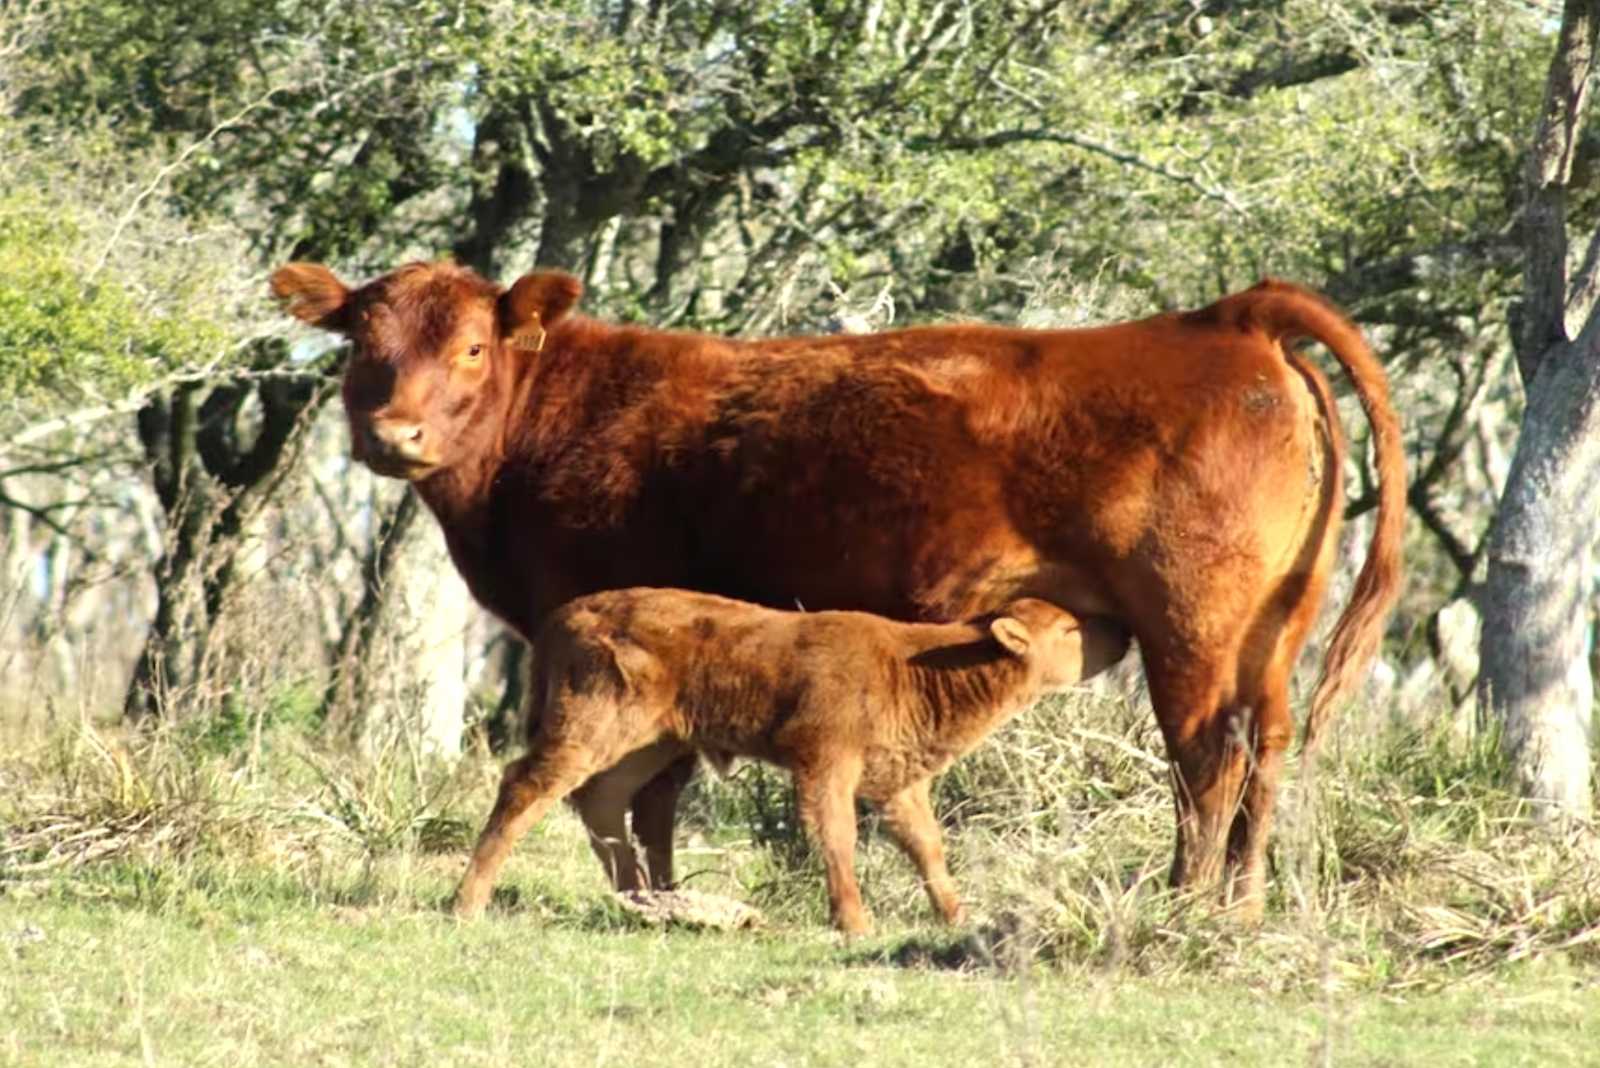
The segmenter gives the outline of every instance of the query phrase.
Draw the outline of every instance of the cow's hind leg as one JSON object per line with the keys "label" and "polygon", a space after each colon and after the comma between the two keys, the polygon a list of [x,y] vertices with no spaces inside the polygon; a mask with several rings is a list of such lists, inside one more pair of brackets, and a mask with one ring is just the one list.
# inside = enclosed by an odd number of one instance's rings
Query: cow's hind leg
{"label": "cow's hind leg", "polygon": [[923,779],[891,797],[883,806],[883,816],[889,830],[919,871],[931,904],[946,922],[957,923],[963,918],[963,909],[955,886],[947,867],[940,828],[932,810],[929,779]]}
{"label": "cow's hind leg", "polygon": [[1284,611],[1263,613],[1263,627],[1277,630],[1276,641],[1262,643],[1271,653],[1254,673],[1259,679],[1253,704],[1253,758],[1240,807],[1230,830],[1227,860],[1229,874],[1228,901],[1242,919],[1257,921],[1264,908],[1266,856],[1286,750],[1293,740],[1293,723],[1289,700],[1292,672],[1315,618],[1324,583],[1320,578],[1331,564],[1331,539],[1322,550],[1321,560],[1312,574],[1286,577],[1277,602],[1288,607]]}
{"label": "cow's hind leg", "polygon": [[1171,879],[1173,887],[1194,890],[1220,886],[1223,874],[1227,836],[1239,804],[1247,766],[1246,747],[1248,710],[1238,705],[1224,683],[1232,657],[1194,657],[1176,665],[1146,660],[1153,702],[1168,751],[1173,785],[1177,832]]}
{"label": "cow's hind leg", "polygon": [[590,777],[599,761],[587,746],[548,743],[509,765],[504,772],[497,801],[484,828],[456,894],[454,912],[462,919],[476,918],[486,906],[494,880],[517,841],[546,814],[547,810]]}
{"label": "cow's hind leg", "polygon": [[1286,750],[1292,739],[1293,725],[1289,707],[1287,676],[1266,687],[1251,707],[1252,714],[1246,743],[1248,758],[1241,798],[1230,827],[1226,859],[1225,901],[1237,917],[1248,922],[1258,922],[1264,909],[1266,854]]}

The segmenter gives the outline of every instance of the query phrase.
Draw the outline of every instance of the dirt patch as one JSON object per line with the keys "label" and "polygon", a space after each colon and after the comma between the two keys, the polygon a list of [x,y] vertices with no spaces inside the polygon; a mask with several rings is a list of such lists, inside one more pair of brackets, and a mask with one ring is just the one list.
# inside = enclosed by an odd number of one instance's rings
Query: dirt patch
{"label": "dirt patch", "polygon": [[727,930],[752,929],[764,925],[764,918],[759,911],[739,901],[719,895],[687,890],[667,891],[633,891],[616,894],[616,900],[625,911],[651,924]]}

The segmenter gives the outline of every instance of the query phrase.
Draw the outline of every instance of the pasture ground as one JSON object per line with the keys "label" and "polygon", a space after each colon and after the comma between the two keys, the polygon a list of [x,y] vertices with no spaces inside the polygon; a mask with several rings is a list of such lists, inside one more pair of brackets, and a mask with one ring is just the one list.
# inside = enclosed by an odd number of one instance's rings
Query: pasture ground
{"label": "pasture ground", "polygon": [[1169,795],[1148,714],[1116,702],[1068,701],[1034,710],[946,777],[940,794],[956,876],[976,917],[960,931],[934,927],[909,868],[867,818],[858,862],[879,933],[849,944],[826,930],[819,866],[795,835],[782,779],[749,766],[724,783],[703,777],[683,815],[680,872],[693,889],[735,897],[765,912],[762,930],[724,932],[650,926],[610,901],[576,820],[562,810],[529,836],[508,867],[486,920],[461,926],[444,909],[497,780],[497,761],[478,752],[449,767],[422,759],[400,737],[365,752],[331,750],[280,700],[240,722],[178,723],[138,736],[81,722],[0,725],[0,1065],[678,1064],[689,1065],[1419,1064],[1600,1064],[1600,847],[1593,826],[1532,827],[1503,786],[1492,743],[1439,728],[1423,734],[1352,715],[1313,777],[1289,776],[1267,922],[1251,932],[1161,888],[1171,835]]}

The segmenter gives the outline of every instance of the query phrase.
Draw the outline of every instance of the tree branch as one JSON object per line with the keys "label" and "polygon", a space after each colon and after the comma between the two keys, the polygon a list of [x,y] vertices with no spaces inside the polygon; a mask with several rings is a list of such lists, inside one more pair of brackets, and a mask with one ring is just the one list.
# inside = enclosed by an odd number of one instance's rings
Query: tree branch
{"label": "tree branch", "polygon": [[[214,366],[163,377],[134,389],[120,399],[86,406],[66,414],[45,419],[25,427],[0,444],[0,460],[60,432],[79,429],[104,419],[136,412],[145,407],[151,396],[168,388],[215,381],[220,375]],[[296,381],[311,381],[325,379],[336,373],[342,364],[337,360],[321,361],[299,367],[284,367],[225,372],[229,379],[240,381],[281,379]],[[239,348],[260,339],[250,338],[240,343]]]}
{"label": "tree branch", "polygon": [[241,124],[253,112],[267,105],[273,96],[282,91],[282,86],[270,90],[209,130],[206,134],[186,147],[177,157],[158,171],[156,175],[135,197],[117,221],[109,238],[85,278],[85,284],[92,281],[104,267],[123,232],[142,206],[173,174],[182,169],[195,154],[212,143],[219,135]]}
{"label": "tree branch", "polygon": [[1572,283],[1564,314],[1564,321],[1570,323],[1586,323],[1600,298],[1600,228],[1589,239],[1584,259],[1576,278]]}
{"label": "tree branch", "polygon": [[1567,304],[1567,257],[1566,206],[1567,192],[1595,60],[1596,38],[1600,31],[1600,5],[1593,0],[1566,0],[1556,49],[1547,78],[1542,113],[1529,155],[1526,173],[1527,197],[1521,226],[1525,253],[1523,313],[1518,336],[1514,338],[1519,369],[1525,384],[1531,383],[1544,353],[1554,344],[1568,340],[1565,316]]}
{"label": "tree branch", "polygon": [[978,137],[935,138],[923,136],[910,138],[906,143],[912,150],[925,151],[939,150],[980,152],[1019,143],[1053,143],[1071,146],[1105,157],[1129,167],[1148,172],[1190,188],[1205,198],[1222,204],[1237,215],[1245,216],[1249,212],[1225,189],[1209,186],[1193,176],[1179,172],[1128,151],[1073,133],[1047,130],[1006,130]]}

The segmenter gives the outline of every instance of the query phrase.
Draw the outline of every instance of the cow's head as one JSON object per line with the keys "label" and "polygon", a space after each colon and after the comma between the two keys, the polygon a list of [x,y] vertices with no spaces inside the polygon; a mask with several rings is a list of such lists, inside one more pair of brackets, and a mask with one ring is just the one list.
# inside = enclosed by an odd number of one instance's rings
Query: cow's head
{"label": "cow's head", "polygon": [[990,633],[1006,652],[1027,664],[1036,674],[1041,687],[1052,691],[1069,687],[1104,670],[1119,661],[1128,649],[1130,638],[1128,631],[1118,623],[1101,617],[1081,618],[1049,602],[1034,598],[1023,598],[1008,603],[990,623]]}
{"label": "cow's head", "polygon": [[501,428],[506,400],[519,364],[544,346],[545,332],[573,307],[581,293],[579,280],[559,271],[534,271],[506,290],[465,268],[443,262],[409,264],[360,287],[351,289],[321,264],[291,263],[273,273],[271,288],[296,318],[349,338],[354,345],[343,379],[343,398],[351,430],[353,455],[377,473],[416,481],[480,452]]}

